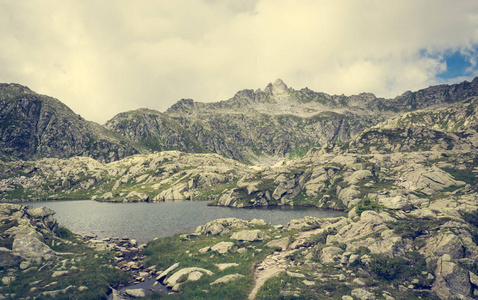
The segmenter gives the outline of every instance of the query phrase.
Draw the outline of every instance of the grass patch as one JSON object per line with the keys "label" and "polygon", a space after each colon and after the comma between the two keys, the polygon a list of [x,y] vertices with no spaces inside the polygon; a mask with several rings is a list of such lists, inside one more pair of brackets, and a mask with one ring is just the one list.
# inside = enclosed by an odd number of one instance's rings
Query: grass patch
{"label": "grass patch", "polygon": [[380,205],[375,201],[372,199],[368,197],[364,197],[360,202],[356,204],[356,212],[360,217],[363,212],[368,210],[373,211],[378,211],[381,209],[381,205]]}
{"label": "grass patch", "polygon": [[[177,262],[180,262],[180,268],[193,267],[198,267],[207,269],[215,273],[211,276],[205,275],[199,280],[195,282],[187,282],[180,287],[181,294],[171,295],[162,294],[150,296],[151,299],[247,299],[248,294],[253,285],[253,266],[257,263],[264,260],[267,255],[271,254],[275,250],[265,247],[266,241],[249,243],[240,243],[234,240],[230,240],[230,234],[220,236],[207,236],[201,235],[192,239],[186,240],[181,239],[180,235],[159,239],[149,242],[143,252],[147,257],[144,262],[146,266],[155,265],[160,269],[165,269]],[[246,252],[240,253],[235,251],[225,254],[221,254],[211,251],[204,253],[199,253],[199,249],[209,246],[213,246],[221,241],[233,242],[237,248],[245,248]],[[209,283],[221,277],[234,273],[238,273],[246,276],[230,283],[210,286]],[[228,268],[220,272],[215,265],[218,263],[236,263],[240,265]],[[274,228],[269,226],[256,227],[265,231]]]}

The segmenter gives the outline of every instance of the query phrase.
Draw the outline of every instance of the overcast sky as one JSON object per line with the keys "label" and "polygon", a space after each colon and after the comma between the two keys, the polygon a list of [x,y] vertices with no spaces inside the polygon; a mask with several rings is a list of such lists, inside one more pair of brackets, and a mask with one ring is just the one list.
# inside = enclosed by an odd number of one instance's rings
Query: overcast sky
{"label": "overcast sky", "polygon": [[224,100],[232,97],[238,90],[262,88],[279,77],[289,86],[298,89],[305,87],[330,94],[352,94],[370,92],[382,97],[394,97],[408,90],[415,90],[439,83],[470,80],[477,75],[478,1],[401,0],[397,1],[239,0],[145,0],[139,1],[99,0],[0,0],[0,82],[14,82],[29,86],[34,91],[57,98],[87,119],[103,123],[119,112],[145,107],[163,111],[183,97],[205,102]]}

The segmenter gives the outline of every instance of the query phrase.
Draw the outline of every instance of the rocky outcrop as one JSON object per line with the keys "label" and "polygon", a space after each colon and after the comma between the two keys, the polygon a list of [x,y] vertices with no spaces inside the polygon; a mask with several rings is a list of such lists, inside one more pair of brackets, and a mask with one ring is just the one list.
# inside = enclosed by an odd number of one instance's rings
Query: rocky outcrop
{"label": "rocky outcrop", "polygon": [[37,261],[50,260],[58,255],[46,244],[46,240],[50,239],[58,234],[58,223],[53,217],[54,212],[47,208],[29,208],[21,205],[5,204],[0,204],[0,221],[3,225],[3,244],[8,247],[1,252],[5,259],[4,264],[9,265],[14,265],[22,260]]}

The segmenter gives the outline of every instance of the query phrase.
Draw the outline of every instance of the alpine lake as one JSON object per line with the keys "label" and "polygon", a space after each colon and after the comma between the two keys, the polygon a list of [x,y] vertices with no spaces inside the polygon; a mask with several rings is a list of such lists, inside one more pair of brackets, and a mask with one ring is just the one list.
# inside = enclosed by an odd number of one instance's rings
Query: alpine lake
{"label": "alpine lake", "polygon": [[249,220],[254,218],[263,220],[274,225],[280,224],[284,225],[293,219],[298,219],[308,216],[320,218],[334,217],[343,214],[343,212],[310,207],[288,206],[276,206],[256,208],[233,208],[209,206],[207,201],[192,201],[149,203],[110,203],[87,200],[65,201],[52,201],[24,202],[20,204],[36,207],[46,207],[56,211],[55,216],[61,226],[65,227],[76,233],[92,235],[99,238],[114,237],[126,237],[135,239],[140,243],[145,243],[157,237],[165,237],[185,233],[194,232],[197,227],[215,219],[232,217]]}

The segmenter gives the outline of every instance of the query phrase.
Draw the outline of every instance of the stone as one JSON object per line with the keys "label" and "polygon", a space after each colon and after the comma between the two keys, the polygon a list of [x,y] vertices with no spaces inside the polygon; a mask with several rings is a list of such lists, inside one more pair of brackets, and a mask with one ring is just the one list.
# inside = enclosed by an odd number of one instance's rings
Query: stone
{"label": "stone", "polygon": [[304,278],[307,277],[303,274],[289,271],[286,271],[287,276],[292,277],[300,278]]}
{"label": "stone", "polygon": [[24,261],[20,263],[20,269],[24,270],[30,267],[31,263],[30,261]]}
{"label": "stone", "polygon": [[315,282],[313,281],[305,280],[301,281],[307,286],[311,286],[315,285]]}
{"label": "stone", "polygon": [[138,192],[136,191],[132,191],[123,199],[127,202],[144,202],[148,201],[149,197],[147,194]]}
{"label": "stone", "polygon": [[225,254],[229,252],[233,249],[234,245],[234,243],[230,242],[220,242],[215,245],[211,247],[211,250],[221,254]]}
{"label": "stone", "polygon": [[355,278],[353,281],[353,283],[357,284],[358,285],[365,286],[366,284],[363,280],[359,278]]}
{"label": "stone", "polygon": [[164,278],[168,276],[169,273],[173,271],[177,268],[178,268],[180,264],[179,262],[172,265],[164,271],[158,276],[156,277],[156,281],[160,281],[161,282]]}
{"label": "stone", "polygon": [[199,253],[203,254],[209,251],[210,249],[211,251],[211,247],[209,246],[205,246],[207,247],[204,247],[198,250]]}
{"label": "stone", "polygon": [[[17,264],[21,262],[22,258],[18,255],[17,255],[11,250],[4,247],[0,247],[0,268],[9,268],[17,265]],[[27,262],[23,262],[20,264],[22,264]],[[23,269],[21,270],[25,269],[27,268],[21,268]]]}
{"label": "stone", "polygon": [[394,197],[388,197],[378,198],[378,203],[382,205],[387,208],[397,210],[403,209],[404,207],[408,205],[408,203],[407,199],[401,196],[396,196]]}
{"label": "stone", "polygon": [[354,172],[349,176],[344,178],[344,181],[349,183],[350,184],[355,184],[359,183],[359,181],[373,177],[372,176],[372,172],[369,170],[359,170]]}
{"label": "stone", "polygon": [[169,287],[173,287],[179,283],[182,283],[182,279],[183,280],[188,277],[190,273],[195,272],[199,272],[204,273],[207,275],[214,275],[214,273],[206,269],[195,267],[190,267],[188,268],[184,268],[176,272],[164,281],[165,284]]}
{"label": "stone", "polygon": [[6,276],[2,278],[2,281],[3,285],[11,285],[9,284],[16,280],[16,277],[14,276]]}
{"label": "stone", "polygon": [[340,258],[341,256],[338,254],[344,251],[340,248],[336,247],[326,247],[322,249],[320,258],[323,263],[334,263],[340,260]]}
{"label": "stone", "polygon": [[245,276],[237,273],[234,274],[232,274],[224,276],[210,283],[210,285],[222,284],[227,283],[231,281],[233,281],[244,277]]}
{"label": "stone", "polygon": [[141,288],[137,289],[126,289],[124,292],[125,294],[134,298],[141,298],[146,296],[145,290]]}
{"label": "stone", "polygon": [[352,297],[357,298],[361,300],[375,300],[376,298],[374,294],[365,290],[366,289],[358,288],[353,290],[352,291],[351,293]]}
{"label": "stone", "polygon": [[246,253],[247,251],[247,249],[243,247],[241,248],[239,248],[235,251],[238,253],[243,254],[241,253]]}
{"label": "stone", "polygon": [[70,272],[68,271],[57,271],[53,272],[53,273],[51,277],[54,278],[67,275]]}
{"label": "stone", "polygon": [[435,280],[432,286],[432,291],[436,293],[441,299],[447,299],[456,298],[464,296],[469,296],[471,289],[469,274],[469,271],[466,271],[457,264],[452,261],[452,256],[445,254],[438,260],[435,272]]}
{"label": "stone", "polygon": [[473,285],[478,286],[478,276],[474,273],[470,271],[469,274],[470,281]]}
{"label": "stone", "polygon": [[199,226],[195,231],[207,235],[220,235],[228,233],[233,229],[245,229],[249,227],[250,223],[251,222],[236,218],[221,218],[207,223],[203,226]]}
{"label": "stone", "polygon": [[196,281],[200,279],[203,275],[204,274],[198,271],[194,271],[194,272],[189,273],[187,280],[188,281]]}
{"label": "stone", "polygon": [[111,298],[111,300],[125,300],[125,299],[118,290],[114,289],[112,289]]}
{"label": "stone", "polygon": [[12,248],[13,253],[18,255],[28,260],[32,260],[36,261],[47,260],[53,259],[57,254],[47,245],[42,241],[43,237],[34,229],[25,225],[23,226],[19,226],[16,230]]}
{"label": "stone", "polygon": [[280,249],[283,251],[287,250],[288,247],[290,243],[290,236],[288,236],[278,239],[272,240],[265,245],[267,247],[275,249]]}
{"label": "stone", "polygon": [[236,263],[218,263],[214,265],[219,269],[217,270],[222,271],[228,268],[238,266],[240,265]]}
{"label": "stone", "polygon": [[345,296],[342,296],[342,300],[354,300],[353,297],[347,295],[343,295]]}
{"label": "stone", "polygon": [[253,230],[243,230],[232,234],[231,239],[237,240],[241,242],[251,242],[262,241],[268,238],[261,230],[257,229]]}

